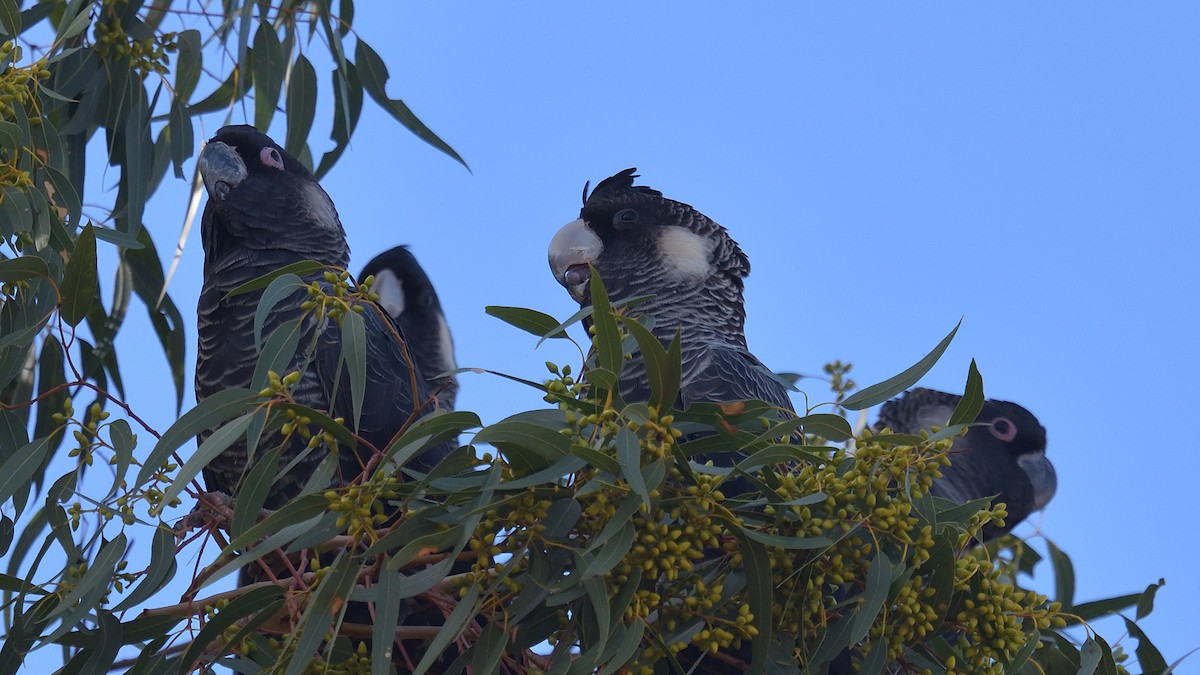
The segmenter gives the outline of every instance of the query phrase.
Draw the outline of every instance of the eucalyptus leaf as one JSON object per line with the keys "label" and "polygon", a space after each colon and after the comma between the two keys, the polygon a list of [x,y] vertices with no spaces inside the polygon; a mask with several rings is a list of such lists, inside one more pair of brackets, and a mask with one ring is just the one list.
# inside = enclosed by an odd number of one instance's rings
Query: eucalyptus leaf
{"label": "eucalyptus leaf", "polygon": [[933,367],[949,345],[962,323],[961,318],[952,331],[926,356],[905,371],[883,382],[869,386],[847,397],[840,405],[849,410],[861,410],[887,401],[917,383],[924,374]]}

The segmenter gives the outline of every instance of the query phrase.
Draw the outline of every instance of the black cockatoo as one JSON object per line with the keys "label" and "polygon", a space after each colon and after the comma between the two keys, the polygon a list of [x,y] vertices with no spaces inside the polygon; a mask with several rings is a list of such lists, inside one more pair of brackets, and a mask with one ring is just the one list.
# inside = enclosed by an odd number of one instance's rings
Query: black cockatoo
{"label": "black cockatoo", "polygon": [[433,284],[408,247],[402,245],[391,249],[373,258],[363,269],[359,277],[360,281],[372,275],[376,278],[372,289],[379,297],[378,302],[401,328],[414,361],[427,380],[430,390],[436,397],[440,408],[453,411],[459,386],[455,375],[437,376],[457,368],[452,337]]}
{"label": "black cockatoo", "polygon": [[[649,187],[633,185],[636,169],[628,169],[600,182],[585,199],[579,218],[559,229],[549,245],[549,263],[555,278],[583,306],[589,305],[589,264],[597,268],[612,301],[647,295],[654,296],[634,310],[655,317],[654,334],[666,344],[680,330],[683,368],[679,403],[684,407],[697,402],[734,402],[757,399],[794,413],[785,387],[748,349],[744,332],[743,280],[750,272],[750,261],[725,229],[692,207],[666,198]],[[626,401],[646,401],[651,397],[644,364],[636,355],[620,374],[620,390]]]}
{"label": "black cockatoo", "polygon": [[[254,318],[260,296],[258,292],[226,297],[230,290],[285,265],[308,259],[345,270],[350,252],[334,204],[309,171],[271,139],[251,126],[227,126],[218,131],[199,154],[199,167],[209,198],[202,217],[202,237],[205,253],[203,283],[198,305],[198,354],[194,386],[198,401],[227,388],[250,386],[260,352],[254,338]],[[383,449],[405,422],[435,406],[423,378],[405,358],[399,331],[381,308],[371,305],[363,313],[366,332],[366,385],[360,422],[354,432],[376,448]],[[338,322],[327,318],[319,322],[311,318],[302,325],[301,346],[286,371],[300,370],[301,377],[293,392],[295,401],[344,419],[354,427],[348,375],[337,376],[341,337]],[[247,467],[247,448],[241,442],[230,447],[203,469],[207,490],[235,494]],[[309,453],[275,483],[265,505],[275,509],[299,492],[327,452],[323,447]],[[300,317],[307,295],[298,291],[278,304],[264,322],[263,341],[284,322]],[[343,481],[359,474],[362,460],[344,448],[340,454]],[[446,446],[439,446],[418,457],[417,468],[427,470],[447,453]],[[284,467],[304,451],[305,440],[298,440],[285,447],[279,466]],[[254,456],[261,455],[279,439],[264,438]],[[315,334],[318,343],[310,361],[303,353]],[[310,275],[307,281],[323,279],[320,272]]]}
{"label": "black cockatoo", "polygon": [[[1008,515],[1002,528],[987,524],[983,531],[985,539],[1005,534],[1032,513],[1045,507],[1055,493],[1057,482],[1054,467],[1046,456],[1046,431],[1034,415],[1021,406],[1007,401],[987,400],[973,425],[966,434],[954,440],[949,457],[951,464],[940,471],[944,475],[933,483],[931,494],[960,503],[996,495],[997,501],[1005,503]],[[875,425],[876,430],[888,428],[897,433],[915,434],[934,426],[945,427],[961,396],[922,388],[916,388],[884,404]]]}

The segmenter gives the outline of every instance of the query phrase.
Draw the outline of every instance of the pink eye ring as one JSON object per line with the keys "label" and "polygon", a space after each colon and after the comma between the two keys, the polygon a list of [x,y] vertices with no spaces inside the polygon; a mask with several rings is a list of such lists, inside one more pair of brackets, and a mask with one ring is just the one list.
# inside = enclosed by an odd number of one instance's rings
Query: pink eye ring
{"label": "pink eye ring", "polygon": [[1009,442],[1016,438],[1018,430],[1016,425],[1010,420],[1004,417],[998,417],[989,426],[989,431],[998,439],[1004,442]]}
{"label": "pink eye ring", "polygon": [[260,152],[259,158],[262,165],[272,167],[280,170],[284,170],[284,165],[282,157],[278,150],[272,147],[265,147]]}

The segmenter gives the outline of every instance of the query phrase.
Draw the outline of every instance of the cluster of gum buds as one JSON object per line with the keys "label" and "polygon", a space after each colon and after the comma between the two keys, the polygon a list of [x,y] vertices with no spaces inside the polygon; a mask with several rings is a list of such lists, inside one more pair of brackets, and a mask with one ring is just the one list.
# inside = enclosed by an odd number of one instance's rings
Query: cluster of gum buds
{"label": "cluster of gum buds", "polygon": [[301,304],[301,310],[315,312],[317,321],[322,321],[327,316],[339,321],[347,310],[362,314],[366,310],[362,303],[377,300],[378,296],[369,290],[374,280],[371,276],[361,284],[353,284],[348,271],[340,271],[326,271],[323,275],[323,281],[313,281],[305,288],[310,298]]}
{"label": "cluster of gum buds", "polygon": [[[55,596],[60,598],[70,595],[87,573],[90,567],[86,560],[81,560],[77,563],[67,567],[64,574],[59,580],[54,592]],[[109,600],[110,591],[122,592],[126,586],[132,584],[136,579],[138,575],[125,571],[128,567],[128,561],[121,559],[116,565],[113,575],[112,582],[100,598],[100,604],[107,604]]]}
{"label": "cluster of gum buds", "polygon": [[571,368],[568,364],[561,367],[548,360],[545,364],[548,370],[554,377],[544,382],[548,392],[543,398],[545,402],[558,405],[568,411],[568,416],[574,415],[566,405],[563,399],[575,399],[581,392],[584,383],[576,381],[571,374]]}
{"label": "cluster of gum buds", "polygon": [[[17,66],[23,55],[23,49],[10,40],[0,44],[0,118],[8,120],[13,118],[17,112],[17,106],[24,108],[32,107],[36,110],[39,104],[36,94],[40,81],[51,76],[45,59],[40,59],[24,66]],[[5,186],[28,187],[32,185],[32,180],[27,173],[19,171],[16,167],[17,157],[0,158],[0,185]],[[41,116],[35,113],[28,115],[28,120],[31,125],[41,124]]]}
{"label": "cluster of gum buds", "polygon": [[84,421],[73,420],[74,411],[71,398],[66,398],[64,403],[62,411],[51,416],[53,421],[66,425],[75,424],[79,427],[71,432],[78,446],[68,452],[68,457],[77,458],[81,465],[92,466],[94,458],[94,452],[100,443],[98,433],[102,422],[110,417],[110,413],[103,410],[98,401],[87,408]]}
{"label": "cluster of gum buds", "polygon": [[323,496],[329,501],[329,510],[338,514],[337,527],[356,539],[373,541],[377,539],[375,529],[388,521],[389,515],[388,500],[396,498],[399,493],[397,489],[398,479],[393,476],[378,473],[368,482],[325,491]]}
{"label": "cluster of gum buds", "polygon": [[[112,499],[85,509],[79,500],[67,507],[68,520],[73,530],[78,530],[85,514],[94,513],[106,522],[117,516],[128,526],[136,521],[135,507],[142,502],[148,506],[148,515],[154,517],[165,507],[173,507],[183,503],[177,496],[167,501],[165,492],[160,486],[171,483],[171,475],[179,466],[169,461],[164,462],[150,478],[146,487],[134,492],[128,491],[128,485],[122,477],[116,484],[120,491]],[[71,426],[76,426],[72,433],[77,445],[68,452],[68,456],[76,459],[80,467],[92,466],[97,452],[112,449],[112,445],[104,439],[101,432],[111,424],[106,421],[112,416],[97,401],[89,406],[82,421],[74,419],[73,401],[69,397],[64,400],[62,410],[51,415],[52,420],[62,425],[63,430]],[[114,452],[107,462],[111,465],[116,465],[121,461]],[[133,433],[129,440],[136,446],[137,435]],[[138,465],[137,459],[130,459],[131,464]]]}
{"label": "cluster of gum buds", "polygon": [[[338,445],[333,433],[314,425],[312,418],[293,408],[286,408],[285,413],[288,419],[282,425],[280,431],[285,442],[297,434],[307,441],[307,447],[314,448],[322,444],[332,452],[336,452]],[[273,371],[268,371],[268,385],[258,392],[259,397],[270,399],[280,399],[285,402],[295,404],[292,392],[301,379],[301,372],[291,371],[282,377]],[[344,424],[344,418],[338,417],[333,420],[339,424]]]}
{"label": "cluster of gum buds", "polygon": [[144,76],[153,73],[164,75],[169,74],[170,54],[178,50],[178,33],[170,32],[159,35],[151,34],[144,38],[138,40],[125,29],[114,7],[115,3],[105,1],[104,6],[104,18],[96,23],[94,48],[98,54],[106,60],[129,58],[133,70],[140,72]]}

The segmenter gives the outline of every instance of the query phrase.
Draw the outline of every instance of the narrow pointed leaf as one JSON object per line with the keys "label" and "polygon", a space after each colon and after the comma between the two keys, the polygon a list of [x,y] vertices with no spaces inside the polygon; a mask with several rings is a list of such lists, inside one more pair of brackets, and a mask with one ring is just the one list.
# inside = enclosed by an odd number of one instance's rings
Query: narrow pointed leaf
{"label": "narrow pointed leaf", "polygon": [[389,78],[388,69],[377,53],[365,41],[358,39],[356,49],[355,64],[364,89],[373,100],[418,137],[450,156],[469,170],[468,166],[458,153],[421,122],[401,100],[389,98],[386,92],[386,84]]}
{"label": "narrow pointed leaf", "polygon": [[228,448],[241,439],[258,413],[249,413],[223,425],[206,438],[194,454],[181,466],[164,492],[163,502],[168,504],[182,493],[191,481],[199,475],[204,467]]}
{"label": "narrow pointed leaf", "polygon": [[520,307],[498,306],[486,306],[485,312],[511,325],[537,336],[547,338],[567,338],[558,321],[549,315],[535,310]]}
{"label": "narrow pointed leaf", "polygon": [[953,330],[927,355],[905,371],[885,381],[865,388],[848,397],[841,405],[850,410],[858,410],[870,407],[888,400],[917,383],[920,379],[938,360],[949,345],[962,323],[961,318]]}
{"label": "narrow pointed leaf", "polygon": [[121,611],[135,606],[150,598],[174,578],[177,569],[174,532],[169,528],[161,524],[154,531],[150,546],[150,563],[137,585],[119,604],[114,607],[112,611]]}
{"label": "narrow pointed leaf", "polygon": [[285,70],[285,56],[275,28],[269,22],[262,20],[259,24],[253,40],[254,57],[252,61],[252,74],[255,93],[255,105],[254,126],[262,130],[268,129],[276,108],[282,87]]}
{"label": "narrow pointed leaf", "polygon": [[967,380],[963,395],[948,421],[947,426],[973,423],[983,408],[985,399],[982,379],[974,359],[972,359],[969,369]]}
{"label": "narrow pointed leaf", "polygon": [[295,157],[302,157],[307,146],[307,139],[312,128],[317,98],[317,84],[315,70],[307,58],[301,54],[297,56],[289,79],[286,96],[286,109],[287,127],[285,149]]}
{"label": "narrow pointed leaf", "polygon": [[203,431],[245,413],[247,407],[259,400],[258,395],[243,389],[229,389],[217,393],[200,402],[178,420],[162,435],[154,449],[146,459],[137,479],[137,484],[144,484],[171,456],[174,451]]}
{"label": "narrow pointed leaf", "polygon": [[594,310],[592,317],[595,330],[593,348],[596,353],[596,361],[598,368],[620,374],[624,363],[622,344],[611,305],[598,271],[592,266],[591,271],[590,291],[591,303]]}
{"label": "narrow pointed leaf", "polygon": [[349,379],[354,429],[359,428],[365,394],[366,376],[366,333],[364,318],[356,312],[345,312],[341,318],[341,350],[340,359],[344,362]]}
{"label": "narrow pointed leaf", "polygon": [[66,322],[76,327],[86,316],[98,287],[96,248],[96,240],[93,228],[90,224],[85,226],[76,239],[75,246],[67,263],[60,291],[62,300],[61,315]]}

